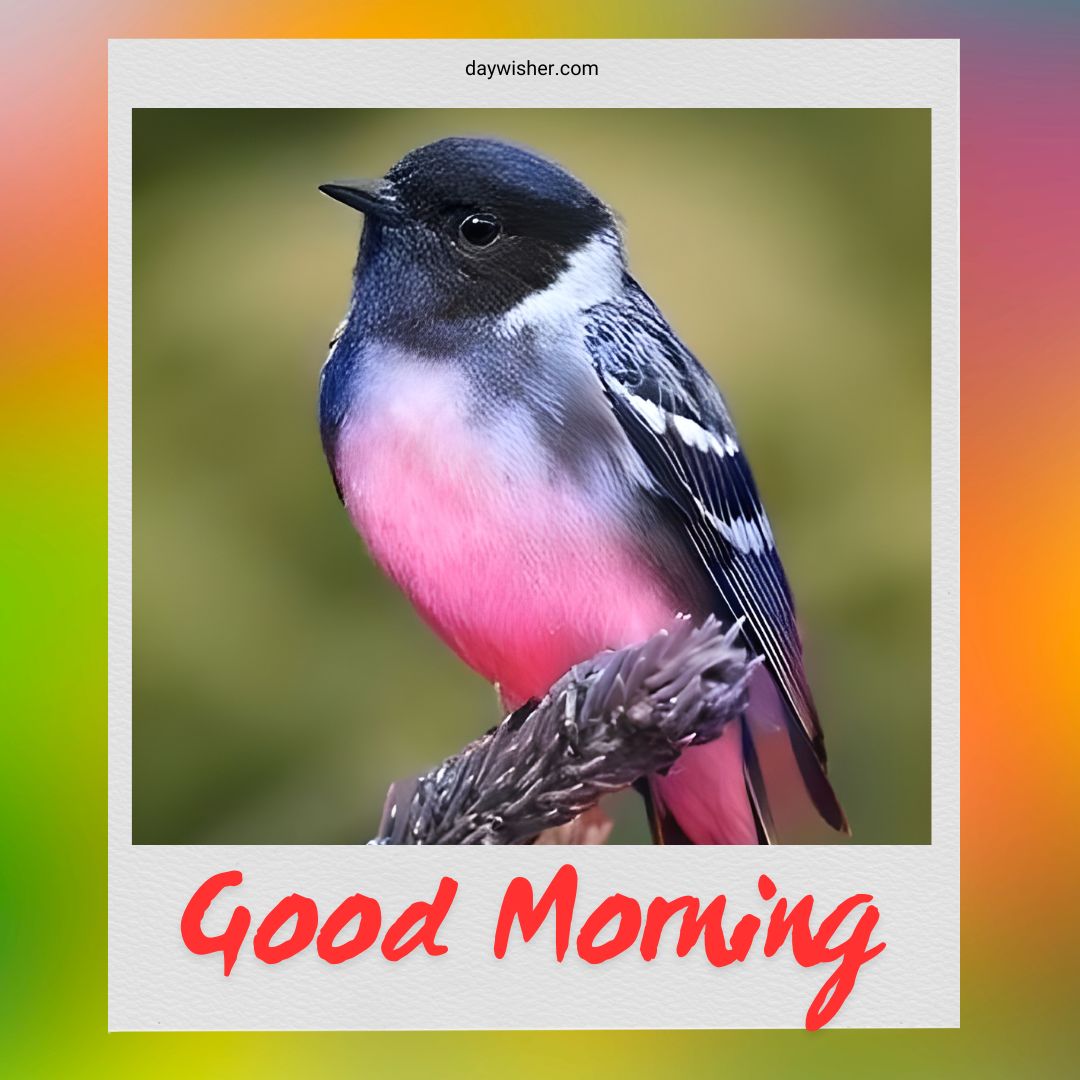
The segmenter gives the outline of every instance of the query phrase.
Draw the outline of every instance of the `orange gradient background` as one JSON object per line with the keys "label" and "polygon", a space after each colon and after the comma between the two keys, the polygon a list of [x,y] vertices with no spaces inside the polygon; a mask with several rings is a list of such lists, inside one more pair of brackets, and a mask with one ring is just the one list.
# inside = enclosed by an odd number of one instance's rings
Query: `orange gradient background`
{"label": "orange gradient background", "polygon": [[[1068,1040],[1075,1025],[1077,935],[1071,921],[1077,872],[1074,782],[1080,739],[1076,620],[1080,577],[1072,559],[1079,523],[1080,235],[1075,187],[1080,168],[1080,17],[1074,4],[1054,3],[599,3],[552,1],[537,6],[459,3],[106,2],[7,3],[0,40],[6,91],[3,111],[0,427],[3,602],[0,697],[6,740],[0,814],[4,840],[0,974],[4,994],[2,1068],[5,1075],[484,1075],[658,1075],[662,1073],[845,1075],[1001,1075],[1069,1072]],[[106,1035],[106,39],[126,37],[381,37],[960,37],[962,53],[963,1025],[960,1031],[631,1033]]]}

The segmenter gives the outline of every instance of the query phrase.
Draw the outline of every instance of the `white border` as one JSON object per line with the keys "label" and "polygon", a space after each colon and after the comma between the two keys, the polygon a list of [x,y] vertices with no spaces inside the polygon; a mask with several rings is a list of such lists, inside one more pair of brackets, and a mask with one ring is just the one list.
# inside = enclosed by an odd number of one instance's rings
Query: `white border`
{"label": "white border", "polygon": [[[793,899],[811,890],[825,908],[856,891],[872,892],[883,915],[876,937],[889,947],[867,966],[832,1027],[933,1027],[959,1024],[959,634],[958,43],[952,41],[788,40],[599,41],[124,41],[109,46],[109,832],[109,1024],[111,1029],[628,1028],[800,1027],[810,1000],[830,968],[800,969],[786,953],[715,971],[694,954],[680,961],[668,951],[648,966],[633,952],[592,968],[570,954],[562,965],[554,963],[549,932],[495,962],[490,946],[498,903],[509,879],[523,872],[540,888],[568,857],[582,873],[580,907],[618,890],[636,896],[727,893],[732,912],[755,911],[757,874],[765,872]],[[388,849],[359,847],[134,847],[131,842],[131,519],[131,108],[198,107],[920,107],[932,109],[932,432],[932,845],[905,847]],[[230,979],[222,978],[220,957],[193,957],[179,941],[179,914],[195,887],[213,872],[242,868],[246,881],[233,895],[258,915],[292,890],[312,895],[325,911],[354,891],[374,893],[386,908],[432,894],[442,872],[454,875],[462,886],[440,937],[451,948],[443,957],[415,956],[392,966],[376,954],[331,968],[309,952],[271,969],[243,952]],[[600,76],[590,78],[466,78],[465,62],[525,59],[599,63]]]}

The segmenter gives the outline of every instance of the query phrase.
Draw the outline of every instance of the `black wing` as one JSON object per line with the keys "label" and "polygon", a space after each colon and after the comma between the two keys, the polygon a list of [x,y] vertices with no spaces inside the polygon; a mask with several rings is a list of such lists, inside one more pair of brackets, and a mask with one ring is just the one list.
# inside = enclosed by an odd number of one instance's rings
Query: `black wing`
{"label": "black wing", "polygon": [[338,435],[347,410],[349,398],[349,382],[355,350],[342,341],[348,328],[348,315],[334,330],[328,346],[328,354],[320,373],[318,406],[322,446],[329,466],[336,493],[340,501],[345,502],[336,464]]}
{"label": "black wing", "polygon": [[[585,344],[615,414],[631,442],[648,467],[659,493],[673,505],[691,546],[707,568],[726,613],[734,620],[743,619],[742,631],[749,648],[763,658],[787,706],[791,744],[808,792],[821,815],[835,828],[847,831],[847,822],[825,774],[826,752],[804,668],[792,597],[753,478],[721,396],[706,372],[677,338],[647,295],[632,280],[624,297],[594,307],[586,313]],[[747,775],[752,796],[762,796],[760,776]],[[756,758],[750,746],[749,769],[757,772]]]}

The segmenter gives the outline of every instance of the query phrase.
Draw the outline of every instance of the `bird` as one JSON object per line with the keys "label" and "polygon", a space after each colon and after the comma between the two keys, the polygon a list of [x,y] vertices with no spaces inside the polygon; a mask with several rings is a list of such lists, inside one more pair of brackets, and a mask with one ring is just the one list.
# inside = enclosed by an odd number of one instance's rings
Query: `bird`
{"label": "bird", "polygon": [[655,844],[762,844],[778,842],[763,747],[782,746],[789,764],[787,787],[800,786],[829,826],[848,834],[847,820],[828,778],[824,739],[807,679],[792,595],[769,521],[724,399],[714,382],[629,271],[619,219],[606,203],[561,165],[528,148],[493,138],[452,136],[412,149],[380,178],[322,184],[319,191],[365,215],[346,316],[334,334],[320,378],[319,413],[322,444],[338,496],[377,565],[403,591],[423,619],[464,662],[496,687],[507,710],[539,700],[562,673],[601,652],[639,642],[681,618],[738,624],[741,641],[760,662],[751,679],[746,712],[713,742],[687,748],[666,772],[640,782]]}

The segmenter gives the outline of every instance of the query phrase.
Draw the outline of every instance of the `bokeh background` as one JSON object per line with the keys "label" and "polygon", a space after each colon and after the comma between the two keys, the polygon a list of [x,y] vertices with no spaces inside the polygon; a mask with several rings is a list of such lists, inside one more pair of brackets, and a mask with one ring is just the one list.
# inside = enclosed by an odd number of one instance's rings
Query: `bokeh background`
{"label": "bokeh background", "polygon": [[[407,150],[447,134],[492,134],[532,146],[568,167],[622,213],[632,270],[724,388],[761,488],[796,595],[836,785],[860,843],[929,841],[929,490],[930,130],[928,110],[496,110],[484,111],[136,110],[133,133],[134,341],[134,701],[133,830],[136,843],[352,843],[373,835],[389,780],[435,765],[497,720],[493,691],[440,643],[371,563],[333,492],[318,436],[314,402],[326,341],[346,305],[362,217],[317,193],[318,182],[345,176],[380,175]],[[632,794],[612,801],[616,842],[649,842],[641,800]],[[835,841],[812,814],[788,839]]]}
{"label": "bokeh background", "polygon": [[[1075,981],[1080,945],[1067,917],[1080,880],[1076,858],[1080,683],[1076,678],[1080,597],[1077,403],[1080,399],[1080,222],[1075,191],[1080,164],[1080,8],[1062,0],[700,0],[517,3],[359,0],[51,0],[3,5],[0,48],[10,92],[0,116],[4,257],[0,262],[0,466],[4,496],[0,534],[0,705],[5,741],[0,788],[0,1056],[5,1074],[22,1077],[520,1076],[656,1077],[664,1074],[856,1077],[1071,1075],[1075,1068]],[[947,1031],[106,1034],[106,250],[106,39],[120,36],[952,37],[961,40],[963,418],[962,422],[962,1027]]]}

